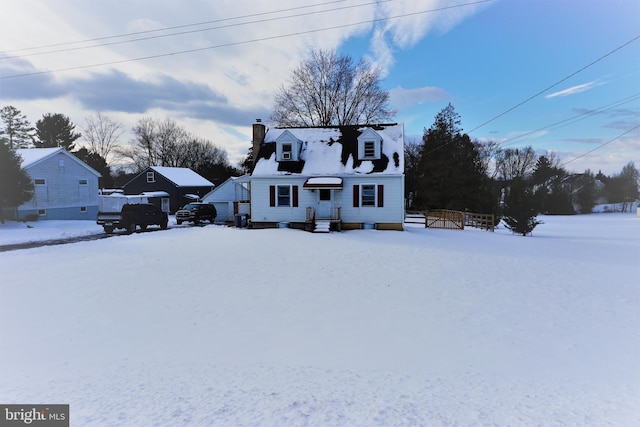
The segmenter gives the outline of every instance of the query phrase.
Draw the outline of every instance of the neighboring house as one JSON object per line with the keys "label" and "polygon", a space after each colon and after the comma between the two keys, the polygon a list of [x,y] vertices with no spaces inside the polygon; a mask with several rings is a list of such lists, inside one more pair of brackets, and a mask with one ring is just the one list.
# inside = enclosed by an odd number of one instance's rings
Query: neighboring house
{"label": "neighboring house", "polygon": [[35,148],[15,150],[23,158],[22,167],[32,179],[34,184],[34,197],[26,203],[17,207],[14,213],[15,219],[22,220],[29,217],[35,217],[39,219],[60,220],[96,220],[98,208],[98,193],[100,173],[95,170],[64,149],[60,148]]}
{"label": "neighboring house", "polygon": [[152,166],[143,171],[128,182],[123,185],[124,194],[131,195],[136,195],[144,192],[163,191],[169,193],[170,205],[170,212],[173,213],[189,202],[198,200],[208,193],[214,188],[214,184],[190,169],[189,168],[167,167]]}
{"label": "neighboring house", "polygon": [[203,197],[202,201],[206,203],[211,203],[215,205],[217,212],[217,222],[234,222],[236,214],[249,214],[249,204],[250,196],[249,191],[250,175],[244,175],[240,177],[231,177]]}
{"label": "neighboring house", "polygon": [[253,127],[253,150],[256,160],[254,170],[251,176],[251,227],[263,227],[284,226],[320,231],[319,228],[346,229],[369,228],[402,230],[404,221],[404,130],[401,124],[304,128],[276,128],[266,131],[264,124],[256,123]]}

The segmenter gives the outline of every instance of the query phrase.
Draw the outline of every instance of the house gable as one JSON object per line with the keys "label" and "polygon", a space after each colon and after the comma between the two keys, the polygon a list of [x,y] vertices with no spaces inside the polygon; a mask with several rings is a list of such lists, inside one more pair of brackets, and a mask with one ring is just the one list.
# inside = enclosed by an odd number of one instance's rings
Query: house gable
{"label": "house gable", "polygon": [[280,162],[296,162],[300,160],[300,153],[302,145],[302,141],[297,138],[288,130],[279,135],[275,142],[276,160]]}
{"label": "house gable", "polygon": [[35,148],[16,150],[23,160],[22,167],[34,182],[35,186],[32,199],[16,208],[16,218],[21,219],[35,215],[41,219],[91,219],[97,213],[98,203],[98,179],[102,175],[73,155],[62,148]]}
{"label": "house gable", "polygon": [[371,128],[367,128],[357,137],[358,145],[358,154],[357,158],[360,160],[379,160],[381,156],[382,137]]}

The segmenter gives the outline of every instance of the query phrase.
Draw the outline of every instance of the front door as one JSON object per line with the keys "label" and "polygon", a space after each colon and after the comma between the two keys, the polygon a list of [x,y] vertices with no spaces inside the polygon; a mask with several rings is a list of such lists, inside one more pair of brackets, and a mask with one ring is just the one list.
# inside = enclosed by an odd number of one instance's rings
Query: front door
{"label": "front door", "polygon": [[326,219],[331,218],[331,210],[333,203],[333,190],[329,189],[317,189],[318,197],[316,211],[316,218],[322,219]]}

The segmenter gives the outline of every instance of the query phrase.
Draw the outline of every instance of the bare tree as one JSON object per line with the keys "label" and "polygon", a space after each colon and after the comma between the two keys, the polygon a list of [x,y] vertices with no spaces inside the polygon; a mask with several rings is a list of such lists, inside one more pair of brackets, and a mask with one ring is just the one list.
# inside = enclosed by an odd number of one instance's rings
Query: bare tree
{"label": "bare tree", "polygon": [[271,119],[278,126],[329,126],[380,123],[388,120],[396,114],[388,106],[389,93],[380,88],[381,71],[362,59],[356,64],[350,56],[337,54],[335,50],[313,50],[310,57],[294,70],[287,86],[282,86],[276,94],[274,110]]}
{"label": "bare tree", "polygon": [[120,147],[120,143],[119,139],[124,133],[123,125],[112,120],[108,117],[99,113],[95,116],[86,117],[86,126],[82,128],[84,139],[89,147],[89,151],[96,153],[105,159],[109,159],[110,154],[115,150]]}
{"label": "bare tree", "polygon": [[529,146],[521,149],[518,148],[514,149],[499,150],[496,155],[496,168],[501,178],[507,181],[511,181],[515,178],[526,178],[532,173],[537,161],[537,157],[532,147]]}
{"label": "bare tree", "polygon": [[139,120],[133,129],[134,138],[128,147],[121,147],[117,151],[120,156],[133,164],[135,170],[140,171],[150,166],[187,167],[196,171],[212,165],[228,166],[228,159],[226,151],[207,140],[192,135],[174,121],[169,119],[160,122],[148,117]]}
{"label": "bare tree", "polygon": [[498,172],[495,166],[495,159],[497,155],[500,151],[499,142],[492,140],[485,142],[481,142],[477,140],[473,140],[473,143],[477,150],[479,154],[482,167],[484,173],[492,179],[496,179],[495,178]]}

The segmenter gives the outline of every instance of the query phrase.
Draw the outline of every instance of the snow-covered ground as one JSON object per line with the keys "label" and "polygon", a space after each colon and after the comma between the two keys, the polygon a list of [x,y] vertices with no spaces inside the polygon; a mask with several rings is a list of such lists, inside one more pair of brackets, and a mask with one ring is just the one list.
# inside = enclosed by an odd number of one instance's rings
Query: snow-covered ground
{"label": "snow-covered ground", "polygon": [[[0,253],[0,403],[69,403],[73,426],[213,425],[226,426],[549,425],[640,426],[640,219],[633,213],[544,218],[531,237],[514,236],[502,227],[495,232],[430,230],[411,225],[405,232],[364,230],[316,235],[296,230],[248,230],[216,226],[176,228],[93,241]],[[0,244],[101,232],[92,221],[44,222],[0,225]]]}

